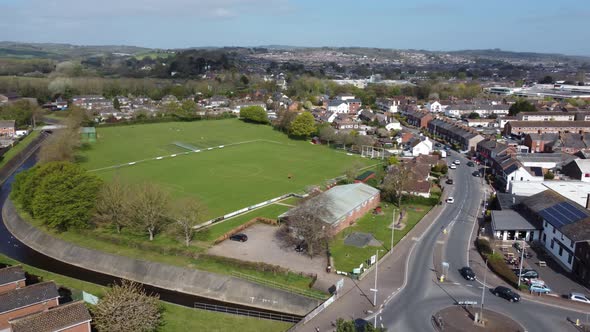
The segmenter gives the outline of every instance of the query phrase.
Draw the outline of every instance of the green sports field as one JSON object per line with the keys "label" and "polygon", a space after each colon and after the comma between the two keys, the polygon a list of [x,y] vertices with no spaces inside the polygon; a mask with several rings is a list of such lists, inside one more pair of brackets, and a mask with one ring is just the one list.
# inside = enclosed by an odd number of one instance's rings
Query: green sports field
{"label": "green sports field", "polygon": [[[165,187],[175,196],[193,196],[202,200],[207,206],[211,217],[217,216],[291,192],[300,192],[308,185],[319,184],[343,174],[345,170],[359,160],[365,165],[371,165],[371,161],[323,146],[313,145],[307,141],[291,140],[286,135],[267,126],[244,123],[236,119],[209,121],[163,123],[101,128],[97,129],[98,140],[81,153],[81,164],[89,170],[108,180],[115,175],[133,182],[150,181],[159,183]],[[187,147],[201,152],[192,152]],[[113,168],[116,164],[125,166]]]}

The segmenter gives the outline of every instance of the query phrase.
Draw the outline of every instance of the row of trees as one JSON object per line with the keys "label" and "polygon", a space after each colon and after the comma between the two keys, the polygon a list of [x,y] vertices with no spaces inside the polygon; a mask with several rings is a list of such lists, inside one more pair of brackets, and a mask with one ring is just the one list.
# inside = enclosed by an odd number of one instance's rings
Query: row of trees
{"label": "row of trees", "polygon": [[148,233],[151,242],[157,234],[168,228],[174,226],[183,239],[184,245],[189,246],[194,236],[194,227],[206,219],[206,208],[201,202],[193,198],[185,198],[172,201],[168,192],[153,183],[133,184],[126,183],[116,176],[112,181],[103,184],[98,193],[95,209],[95,219],[98,223],[111,225],[119,234],[124,227],[135,231]]}

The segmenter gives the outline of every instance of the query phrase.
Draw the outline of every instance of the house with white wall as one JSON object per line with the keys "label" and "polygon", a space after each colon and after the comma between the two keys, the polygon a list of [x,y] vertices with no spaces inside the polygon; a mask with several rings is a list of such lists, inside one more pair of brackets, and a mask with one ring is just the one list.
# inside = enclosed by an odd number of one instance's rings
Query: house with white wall
{"label": "house with white wall", "polygon": [[442,105],[439,101],[435,101],[426,104],[426,108],[432,113],[440,113],[444,111],[444,109]]}
{"label": "house with white wall", "polygon": [[412,155],[412,156],[416,157],[422,155],[429,155],[432,151],[433,146],[431,141],[426,137],[422,140],[417,140],[411,145]]}
{"label": "house with white wall", "polygon": [[334,113],[339,114],[347,114],[349,111],[349,106],[347,101],[338,99],[337,99],[330,101],[328,104],[327,110]]}

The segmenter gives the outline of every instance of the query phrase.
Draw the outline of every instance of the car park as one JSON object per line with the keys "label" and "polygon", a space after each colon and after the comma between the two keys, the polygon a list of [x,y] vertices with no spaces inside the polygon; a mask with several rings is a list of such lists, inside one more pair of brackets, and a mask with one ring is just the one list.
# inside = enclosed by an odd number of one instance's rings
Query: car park
{"label": "car park", "polygon": [[569,299],[573,301],[585,303],[590,304],[590,297],[587,296],[581,293],[570,293],[569,295]]}
{"label": "car park", "polygon": [[545,285],[543,284],[532,284],[529,288],[530,291],[533,292],[543,294],[550,293],[551,291],[551,289]]}
{"label": "car park", "polygon": [[467,280],[471,280],[472,281],[476,279],[476,276],[472,269],[469,267],[464,267],[459,270],[459,271],[462,276]]}
{"label": "car park", "polygon": [[454,183],[453,179],[450,178],[446,180],[446,183],[450,185],[454,184]]}
{"label": "car park", "polygon": [[450,204],[454,203],[454,199],[451,195],[451,197],[448,197],[446,200],[446,202]]}
{"label": "car park", "polygon": [[502,286],[498,286],[492,290],[492,293],[496,296],[502,297],[502,298],[506,299],[511,302],[516,302],[520,301],[520,295],[514,292],[510,289],[506,287]]}
{"label": "car park", "polygon": [[247,235],[242,233],[237,233],[239,234],[234,234],[229,237],[230,240],[235,241],[242,242],[246,242],[248,239]]}

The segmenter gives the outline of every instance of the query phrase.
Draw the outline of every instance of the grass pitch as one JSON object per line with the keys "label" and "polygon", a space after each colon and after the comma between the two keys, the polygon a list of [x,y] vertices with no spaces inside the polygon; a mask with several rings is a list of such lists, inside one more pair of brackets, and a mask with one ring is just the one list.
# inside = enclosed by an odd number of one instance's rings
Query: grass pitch
{"label": "grass pitch", "polygon": [[[306,141],[293,140],[267,126],[244,123],[236,119],[211,121],[163,123],[101,128],[97,129],[98,141],[81,153],[81,165],[107,179],[117,174],[122,178],[133,182],[152,181],[160,184],[169,189],[174,196],[195,196],[207,205],[210,217],[214,217],[291,192],[301,191],[308,185],[321,184],[326,180],[339,176],[357,160],[368,166],[375,162],[322,146],[313,145]],[[201,152],[195,153],[178,146],[177,141],[199,148]],[[104,169],[115,165],[127,165],[123,167]]]}

